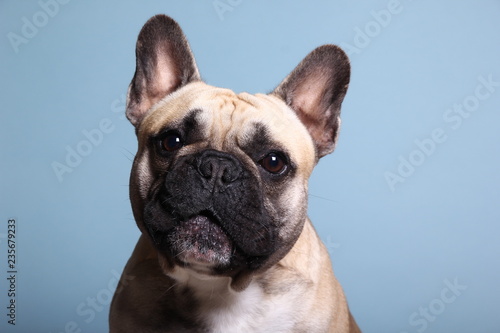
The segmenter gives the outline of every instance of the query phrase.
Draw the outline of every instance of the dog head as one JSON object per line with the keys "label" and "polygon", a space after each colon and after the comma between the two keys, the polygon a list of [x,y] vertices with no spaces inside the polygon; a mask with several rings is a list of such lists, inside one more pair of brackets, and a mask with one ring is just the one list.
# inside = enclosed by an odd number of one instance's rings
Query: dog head
{"label": "dog head", "polygon": [[334,45],[321,46],[310,53],[272,93],[251,95],[211,86],[202,82],[192,52],[178,24],[167,16],[157,15],[148,21],[139,34],[136,51],[136,71],[129,88],[127,103],[127,117],[135,127],[138,140],[138,150],[133,165],[130,182],[130,194],[134,216],[140,229],[154,243],[166,274],[179,265],[201,274],[233,277],[234,289],[243,288],[248,277],[273,265],[285,256],[299,237],[306,219],[308,179],[318,159],[334,150],[340,123],[340,107],[348,86],[350,74],[349,62],[344,52]]}

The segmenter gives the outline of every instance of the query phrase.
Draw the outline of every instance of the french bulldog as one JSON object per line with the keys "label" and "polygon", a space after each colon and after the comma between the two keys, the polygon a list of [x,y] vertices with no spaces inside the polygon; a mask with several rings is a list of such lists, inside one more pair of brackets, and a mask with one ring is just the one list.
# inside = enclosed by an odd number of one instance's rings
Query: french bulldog
{"label": "french bulldog", "polygon": [[314,49],[270,94],[236,93],[230,90],[211,86],[203,82],[185,36],[177,23],[166,15],[156,15],[146,23],[139,34],[136,49],[136,70],[128,91],[126,115],[135,128],[139,146],[130,175],[130,199],[135,220],[141,232],[140,238],[126,266],[111,305],[109,320],[110,332],[156,333],[173,332],[248,333],[253,332],[360,332],[350,313],[342,288],[334,276],[329,255],[307,216],[308,179],[319,159],[334,150],[340,126],[340,110],[350,79],[350,64],[346,55],[338,46],[326,45]]}

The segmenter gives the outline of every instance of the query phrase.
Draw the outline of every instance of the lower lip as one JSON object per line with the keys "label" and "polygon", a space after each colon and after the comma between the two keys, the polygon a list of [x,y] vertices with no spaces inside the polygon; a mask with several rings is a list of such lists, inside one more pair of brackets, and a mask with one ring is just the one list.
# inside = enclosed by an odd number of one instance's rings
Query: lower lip
{"label": "lower lip", "polygon": [[204,215],[199,215],[182,222],[176,227],[171,239],[171,243],[174,249],[177,253],[177,258],[185,263],[192,264],[199,264],[205,266],[218,266],[228,264],[231,256],[232,246],[232,242],[220,226]]}

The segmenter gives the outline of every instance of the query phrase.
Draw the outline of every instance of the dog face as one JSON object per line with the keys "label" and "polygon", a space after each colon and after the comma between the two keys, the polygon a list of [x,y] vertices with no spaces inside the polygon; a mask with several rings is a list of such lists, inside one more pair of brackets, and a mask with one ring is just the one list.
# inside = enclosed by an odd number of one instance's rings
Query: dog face
{"label": "dog face", "polygon": [[263,95],[236,94],[228,90],[212,87],[197,81],[186,86],[157,104],[144,119],[139,129],[139,151],[133,174],[149,175],[137,179],[137,188],[144,204],[141,208],[143,225],[161,252],[183,265],[191,265],[195,269],[220,274],[237,272],[243,267],[250,270],[258,269],[272,257],[287,251],[297,239],[305,219],[307,180],[314,166],[315,152],[313,143],[306,129],[291,110],[276,97]]}
{"label": "dog face", "polygon": [[149,237],[158,251],[166,274],[179,265],[201,274],[231,276],[236,282],[276,264],[293,246],[300,234],[306,218],[308,179],[318,159],[334,149],[340,121],[340,105],[344,97],[349,80],[349,65],[346,55],[338,48],[331,45],[320,47],[307,56],[291,74],[270,94],[252,95],[209,86],[201,81],[193,56],[179,26],[169,17],[158,15],[149,20],[141,31],[137,44],[137,68],[128,93],[127,116],[136,128],[139,146],[131,174],[130,191],[134,216],[141,231]]}

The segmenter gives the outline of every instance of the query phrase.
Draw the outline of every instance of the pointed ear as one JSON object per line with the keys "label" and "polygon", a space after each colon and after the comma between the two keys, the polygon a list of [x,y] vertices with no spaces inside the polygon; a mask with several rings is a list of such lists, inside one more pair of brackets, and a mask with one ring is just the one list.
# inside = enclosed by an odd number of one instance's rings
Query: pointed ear
{"label": "pointed ear", "polygon": [[157,15],[148,20],[140,32],[136,47],[136,70],[128,91],[126,115],[133,125],[137,128],[147,112],[155,103],[182,86],[190,82],[200,80],[199,73],[188,43],[179,25],[172,19],[164,15]]}
{"label": "pointed ear", "polygon": [[340,113],[341,105],[347,90],[350,78],[350,66],[348,57],[340,48],[334,45],[324,45],[312,51],[283,81],[272,93],[284,100],[286,104],[294,110],[311,135],[316,146],[318,158],[330,153],[334,150],[340,125]]}

